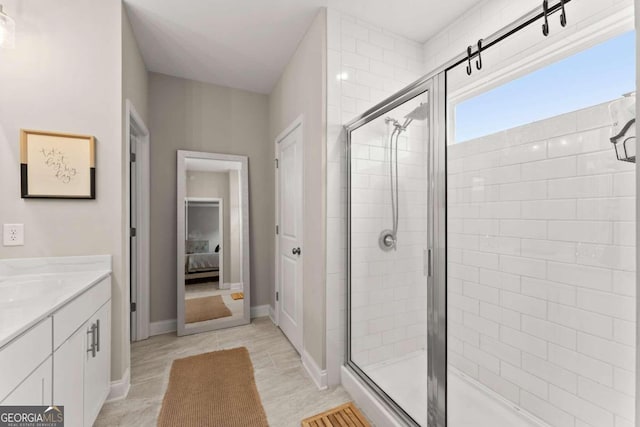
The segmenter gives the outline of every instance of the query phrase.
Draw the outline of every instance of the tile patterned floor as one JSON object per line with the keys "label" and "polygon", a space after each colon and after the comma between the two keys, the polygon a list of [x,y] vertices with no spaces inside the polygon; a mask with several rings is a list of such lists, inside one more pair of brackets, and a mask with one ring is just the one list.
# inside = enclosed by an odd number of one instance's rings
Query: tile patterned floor
{"label": "tile patterned floor", "polygon": [[183,337],[178,337],[173,334],[160,335],[132,345],[131,356],[131,388],[126,399],[105,404],[94,426],[155,426],[167,383],[171,362],[176,359],[206,352],[243,346],[248,348],[254,367],[256,383],[271,427],[298,427],[303,419],[349,401],[350,397],[342,387],[319,392],[301,364],[300,357],[278,328],[267,318],[254,319],[249,325]]}

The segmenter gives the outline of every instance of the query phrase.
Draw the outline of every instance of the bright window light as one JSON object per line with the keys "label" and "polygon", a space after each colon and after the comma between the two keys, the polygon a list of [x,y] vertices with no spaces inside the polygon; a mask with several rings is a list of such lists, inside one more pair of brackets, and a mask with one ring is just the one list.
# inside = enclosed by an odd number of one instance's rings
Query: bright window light
{"label": "bright window light", "polygon": [[635,31],[631,31],[545,67],[480,95],[460,103],[455,108],[455,143],[462,142],[574,111],[611,101],[636,90],[635,79],[636,64]]}

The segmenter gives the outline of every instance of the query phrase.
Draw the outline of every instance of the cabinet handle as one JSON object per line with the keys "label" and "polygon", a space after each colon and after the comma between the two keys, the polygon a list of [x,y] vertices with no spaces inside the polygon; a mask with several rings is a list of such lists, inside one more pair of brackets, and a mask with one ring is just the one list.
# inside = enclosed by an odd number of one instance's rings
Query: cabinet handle
{"label": "cabinet handle", "polygon": [[96,325],[94,324],[93,323],[87,332],[88,336],[90,333],[91,337],[91,345],[89,349],[87,349],[87,352],[92,354],[92,357],[95,357],[96,353],[95,333],[96,329]]}
{"label": "cabinet handle", "polygon": [[100,321],[98,318],[96,321],[96,336],[97,334],[96,343],[97,351],[100,352]]}

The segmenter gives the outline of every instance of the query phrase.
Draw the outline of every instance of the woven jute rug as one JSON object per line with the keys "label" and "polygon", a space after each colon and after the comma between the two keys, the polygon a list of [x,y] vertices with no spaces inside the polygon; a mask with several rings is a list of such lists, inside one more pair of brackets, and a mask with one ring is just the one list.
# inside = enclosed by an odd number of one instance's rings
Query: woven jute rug
{"label": "woven jute rug", "polygon": [[301,422],[302,427],[371,427],[371,426],[359,410],[354,406],[352,402],[347,403],[317,415],[305,419]]}
{"label": "woven jute rug", "polygon": [[185,302],[185,323],[192,323],[232,316],[232,314],[228,307],[225,305],[221,296],[214,296],[186,299]]}
{"label": "woven jute rug", "polygon": [[267,419],[255,383],[252,364],[247,349],[242,347],[233,349],[212,352],[186,358],[174,360],[171,368],[169,382],[158,419],[158,427],[268,427]]}

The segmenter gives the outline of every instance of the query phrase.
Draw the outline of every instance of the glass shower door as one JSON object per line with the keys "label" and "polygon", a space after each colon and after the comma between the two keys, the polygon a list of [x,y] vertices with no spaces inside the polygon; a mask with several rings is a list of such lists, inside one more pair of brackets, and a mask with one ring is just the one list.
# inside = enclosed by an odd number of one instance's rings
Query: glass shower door
{"label": "glass shower door", "polygon": [[431,350],[428,345],[430,252],[429,229],[432,215],[429,190],[430,148],[433,114],[433,95],[424,83],[411,94],[393,101],[380,111],[364,118],[354,126],[348,127],[349,227],[348,351],[346,364],[410,425],[428,426],[427,404],[429,395],[429,358]]}

